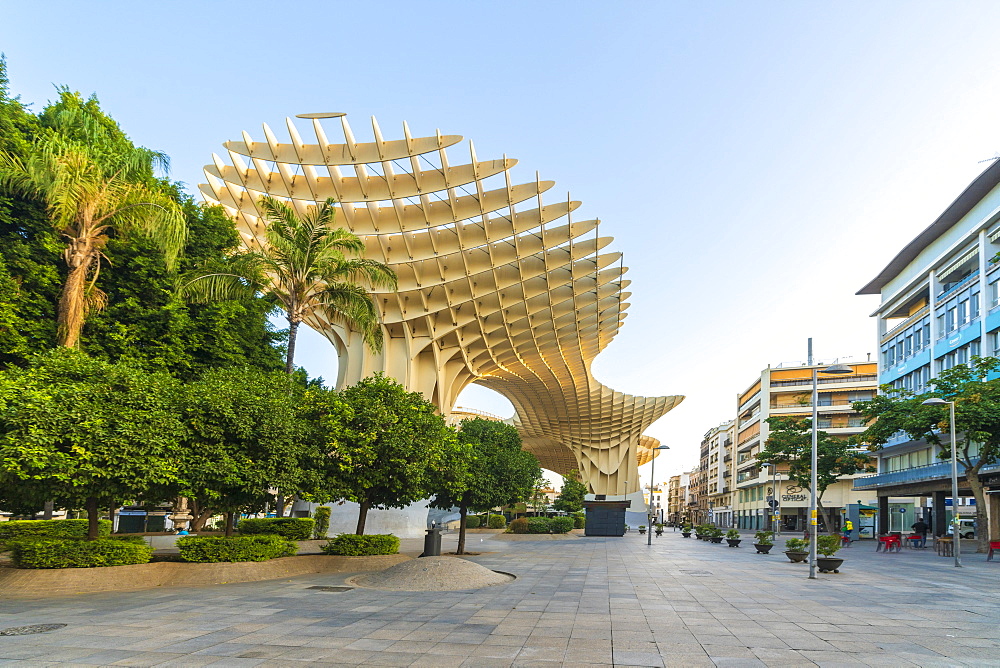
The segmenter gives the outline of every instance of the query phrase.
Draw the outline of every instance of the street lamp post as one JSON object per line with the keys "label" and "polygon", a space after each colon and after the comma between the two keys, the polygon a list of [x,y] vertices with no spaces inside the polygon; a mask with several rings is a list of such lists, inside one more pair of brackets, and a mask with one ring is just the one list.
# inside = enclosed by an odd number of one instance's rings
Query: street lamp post
{"label": "street lamp post", "polygon": [[653,448],[654,452],[651,461],[651,477],[648,510],[647,514],[649,523],[648,527],[647,544],[651,546],[651,541],[653,530],[653,521],[655,517],[653,506],[653,492],[655,481],[655,467],[656,451],[669,449],[669,446],[661,445]]}
{"label": "street lamp post", "polygon": [[[817,545],[818,528],[817,513],[818,499],[817,490],[818,476],[817,472],[818,464],[818,392],[817,369],[813,366],[812,373],[812,418],[811,441],[811,460],[809,526],[810,547],[809,568],[809,579],[816,579]],[[833,375],[851,374],[855,371],[847,365],[835,364],[818,372]],[[810,340],[810,356],[811,354],[811,338]]]}
{"label": "street lamp post", "polygon": [[930,406],[938,406],[949,405],[950,438],[952,497],[952,532],[954,563],[954,567],[962,567],[960,557],[961,553],[960,542],[960,520],[958,512],[958,477],[956,431],[955,418],[955,401],[949,401],[935,397],[923,401],[921,405]]}

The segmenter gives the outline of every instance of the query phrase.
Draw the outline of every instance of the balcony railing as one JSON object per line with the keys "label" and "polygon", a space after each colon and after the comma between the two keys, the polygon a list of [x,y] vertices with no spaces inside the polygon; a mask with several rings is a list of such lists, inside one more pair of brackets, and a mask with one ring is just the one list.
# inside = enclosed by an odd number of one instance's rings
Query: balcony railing
{"label": "balcony railing", "polygon": [[[825,378],[821,376],[816,380],[818,385],[833,383],[856,383],[869,382],[873,383],[877,382],[877,376],[873,374],[861,374],[857,375],[847,375],[830,378]],[[771,387],[799,385],[811,385],[811,378],[802,378],[804,379],[776,380],[770,382]]]}
{"label": "balcony railing", "polygon": [[[781,408],[808,408],[812,406],[811,400],[809,401],[781,401],[771,402],[770,409]],[[861,399],[855,400],[847,400],[843,399],[833,400],[821,400],[817,404],[818,407],[826,407],[833,406],[850,405],[856,401],[862,401]]]}
{"label": "balcony railing", "polygon": [[[947,461],[898,471],[875,474],[856,478],[853,486],[853,490],[868,490],[884,486],[897,485],[907,483],[949,478],[951,474],[951,461]],[[994,464],[983,467],[981,473],[1000,470],[1000,464]],[[962,470],[960,466],[960,476]]]}
{"label": "balcony railing", "polygon": [[952,284],[936,296],[936,301],[940,301],[951,295],[953,293],[971,282],[975,278],[979,275],[979,271],[975,270],[967,276],[957,282]]}

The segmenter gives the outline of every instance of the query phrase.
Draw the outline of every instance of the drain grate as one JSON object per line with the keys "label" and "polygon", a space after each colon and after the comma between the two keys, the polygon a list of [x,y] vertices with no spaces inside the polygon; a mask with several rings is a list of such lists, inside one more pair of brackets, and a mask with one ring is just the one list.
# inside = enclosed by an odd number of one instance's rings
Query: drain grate
{"label": "drain grate", "polygon": [[309,589],[322,591],[329,592],[340,592],[349,591],[353,589],[353,587],[341,586],[311,586],[307,588]]}
{"label": "drain grate", "polygon": [[34,625],[15,627],[0,630],[0,636],[18,636],[35,634],[48,632],[63,628],[68,624],[39,624]]}
{"label": "drain grate", "polygon": [[694,577],[702,577],[711,576],[713,572],[702,570],[688,570],[680,569],[678,572],[682,574]]}

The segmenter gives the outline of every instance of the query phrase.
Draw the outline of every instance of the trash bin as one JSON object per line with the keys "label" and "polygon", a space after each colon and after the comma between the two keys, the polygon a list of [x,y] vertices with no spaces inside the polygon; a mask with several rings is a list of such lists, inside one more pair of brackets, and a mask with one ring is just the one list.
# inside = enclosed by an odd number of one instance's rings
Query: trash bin
{"label": "trash bin", "polygon": [[422,557],[437,556],[441,556],[441,530],[435,526],[426,530],[423,554],[419,555]]}

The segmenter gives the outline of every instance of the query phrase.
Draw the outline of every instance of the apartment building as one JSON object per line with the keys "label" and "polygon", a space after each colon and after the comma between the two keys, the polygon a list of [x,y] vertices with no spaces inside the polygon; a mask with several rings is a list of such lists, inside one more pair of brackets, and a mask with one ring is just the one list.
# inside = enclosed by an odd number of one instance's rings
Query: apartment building
{"label": "apartment building", "polygon": [[681,481],[682,475],[678,474],[670,477],[667,484],[667,494],[666,521],[672,524],[679,524],[683,515],[682,500],[682,490]]}
{"label": "apartment building", "polygon": [[[766,368],[737,398],[737,417],[734,424],[735,490],[733,496],[737,526],[744,529],[773,528],[769,510],[776,501],[778,505],[781,531],[801,531],[805,530],[810,496],[809,491],[790,482],[779,466],[776,472],[760,465],[756,458],[769,437],[768,418],[780,416],[812,418],[812,374],[830,365],[817,363],[784,364]],[[853,374],[824,377],[818,376],[817,427],[833,436],[847,438],[864,430],[864,421],[851,407],[851,402],[871,399],[877,390],[877,364],[873,362],[854,363],[841,361],[851,367]],[[850,519],[862,537],[872,537],[875,494],[867,491],[855,491],[852,477],[837,482],[825,491],[822,501],[825,508],[834,510],[835,524],[830,530],[839,530],[845,519]]]}
{"label": "apartment building", "polygon": [[[876,277],[858,291],[858,295],[880,294],[880,305],[874,314],[879,347],[879,382],[921,393],[929,389],[928,381],[944,370],[969,361],[974,355],[1000,356],[1000,264],[995,259],[1000,249],[1000,161],[993,161],[934,222],[908,243]],[[901,433],[878,453],[878,473],[855,481],[855,489],[877,493],[879,522],[884,531],[905,527],[918,516],[931,524],[934,534],[944,534],[951,512],[950,463],[939,461],[940,448]],[[1000,535],[1000,463],[984,467],[981,476],[988,492],[991,535]],[[959,501],[953,505],[963,514],[974,515],[965,481],[960,478]]]}
{"label": "apartment building", "polygon": [[713,523],[719,527],[733,527],[734,515],[733,498],[733,479],[734,465],[732,451],[736,428],[736,420],[729,420],[709,430],[704,436],[701,444],[699,469],[704,473],[705,514],[707,522]]}

